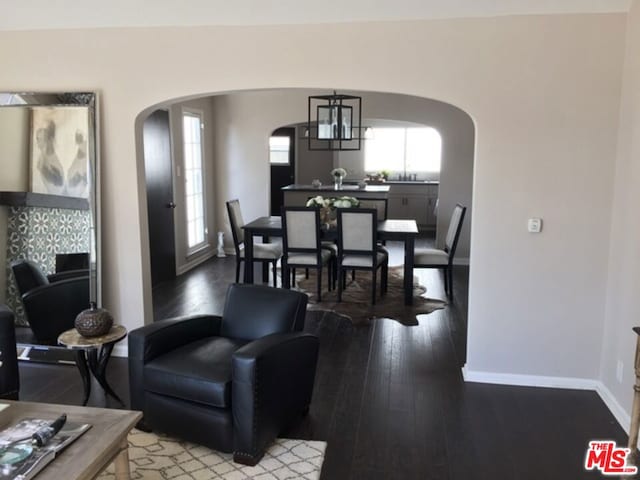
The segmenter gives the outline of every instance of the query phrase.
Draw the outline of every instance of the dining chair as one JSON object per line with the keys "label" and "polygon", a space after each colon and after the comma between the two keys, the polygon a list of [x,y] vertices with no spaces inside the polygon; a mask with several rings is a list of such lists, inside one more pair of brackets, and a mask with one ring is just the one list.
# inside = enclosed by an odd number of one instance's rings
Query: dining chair
{"label": "dining chair", "polygon": [[377,209],[350,208],[346,209],[338,209],[338,301],[342,301],[342,291],[345,287],[346,270],[367,270],[372,272],[371,305],[376,304],[376,292],[377,270],[381,268],[380,294],[383,295],[387,289],[388,267],[388,254],[377,247]]}
{"label": "dining chair", "polygon": [[466,207],[456,203],[452,214],[447,232],[444,249],[428,248],[414,248],[414,268],[436,268],[444,270],[445,292],[450,299],[453,300],[453,262],[466,211]]}
{"label": "dining chair", "polygon": [[367,209],[370,208],[376,209],[377,213],[377,217],[378,221],[387,220],[388,200],[387,198],[358,198],[359,202],[359,207]]}
{"label": "dining chair", "polygon": [[[238,283],[240,278],[240,264],[245,260],[244,243],[244,223],[240,207],[239,200],[235,199],[226,202],[227,209],[233,238],[236,255],[236,283]],[[263,263],[264,268],[268,268],[268,264],[272,264],[273,274],[273,286],[277,288],[277,262],[282,256],[282,246],[278,243],[253,243],[253,259]],[[254,266],[247,266],[245,263],[245,268]]]}
{"label": "dining chair", "polygon": [[[318,302],[321,302],[322,269],[326,264],[328,272],[327,288],[331,291],[332,279],[332,267],[335,261],[335,256],[332,250],[322,246],[320,235],[320,208],[308,207],[282,207],[283,254],[282,265],[283,279],[295,275],[295,268],[316,269],[317,273],[317,292]],[[295,283],[295,278],[291,281]]]}

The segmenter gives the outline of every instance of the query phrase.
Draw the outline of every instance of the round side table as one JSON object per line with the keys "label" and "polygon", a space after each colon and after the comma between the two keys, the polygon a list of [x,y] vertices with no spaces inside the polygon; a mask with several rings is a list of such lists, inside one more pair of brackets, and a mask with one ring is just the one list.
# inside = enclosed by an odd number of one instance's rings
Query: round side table
{"label": "round side table", "polygon": [[105,375],[107,364],[115,343],[126,337],[127,331],[123,325],[114,325],[107,334],[101,336],[88,338],[81,336],[75,328],[66,331],[59,335],[57,343],[75,351],[75,361],[83,381],[84,389],[84,395],[83,406],[87,405],[91,391],[91,375],[102,388],[106,396],[111,396],[123,405],[124,403],[108,384]]}

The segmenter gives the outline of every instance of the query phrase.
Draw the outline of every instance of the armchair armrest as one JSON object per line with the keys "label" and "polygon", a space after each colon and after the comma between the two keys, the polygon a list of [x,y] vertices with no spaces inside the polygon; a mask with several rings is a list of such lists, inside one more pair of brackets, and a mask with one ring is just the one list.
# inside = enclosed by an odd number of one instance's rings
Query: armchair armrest
{"label": "armchair armrest", "polygon": [[89,269],[78,269],[76,270],[70,270],[51,274],[47,275],[47,279],[52,283],[72,278],[83,277],[89,277],[90,274]]}
{"label": "armchair armrest", "polygon": [[220,334],[221,317],[212,315],[197,315],[171,319],[155,322],[129,332],[128,339],[129,375],[131,408],[135,410],[144,410],[144,392],[143,373],[145,364],[158,356],[199,339]]}
{"label": "armchair armrest", "polygon": [[234,430],[234,461],[254,466],[260,459],[268,442],[272,441],[279,433],[308,409],[313,389],[319,346],[318,338],[310,334],[298,332],[272,334],[247,344],[235,352],[232,361],[232,403]]}
{"label": "armchair armrest", "polygon": [[162,354],[202,338],[219,334],[222,317],[213,315],[195,315],[158,321],[134,330],[129,333],[128,340],[129,348],[128,352],[129,358],[145,363]]}

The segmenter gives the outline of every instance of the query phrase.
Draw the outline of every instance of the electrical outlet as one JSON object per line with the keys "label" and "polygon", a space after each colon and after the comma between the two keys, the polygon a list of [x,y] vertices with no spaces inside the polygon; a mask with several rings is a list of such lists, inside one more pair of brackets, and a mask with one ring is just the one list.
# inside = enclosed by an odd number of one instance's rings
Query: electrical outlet
{"label": "electrical outlet", "polygon": [[623,362],[619,360],[618,360],[617,364],[616,373],[617,382],[622,383],[623,377]]}

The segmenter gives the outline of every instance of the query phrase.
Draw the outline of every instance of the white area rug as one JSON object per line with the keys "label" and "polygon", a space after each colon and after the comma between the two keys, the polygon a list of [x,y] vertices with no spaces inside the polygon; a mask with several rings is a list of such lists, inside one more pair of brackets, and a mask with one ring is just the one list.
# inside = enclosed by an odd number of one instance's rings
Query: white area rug
{"label": "white area rug", "polygon": [[[267,451],[259,464],[251,468],[232,462],[232,454],[221,453],[195,444],[152,433],[145,433],[134,429],[128,436],[131,479],[156,480],[211,480],[215,479],[234,480],[254,479],[258,480],[319,479],[327,442],[286,439],[277,439]],[[114,479],[114,468],[112,464],[98,478],[102,480]]]}

